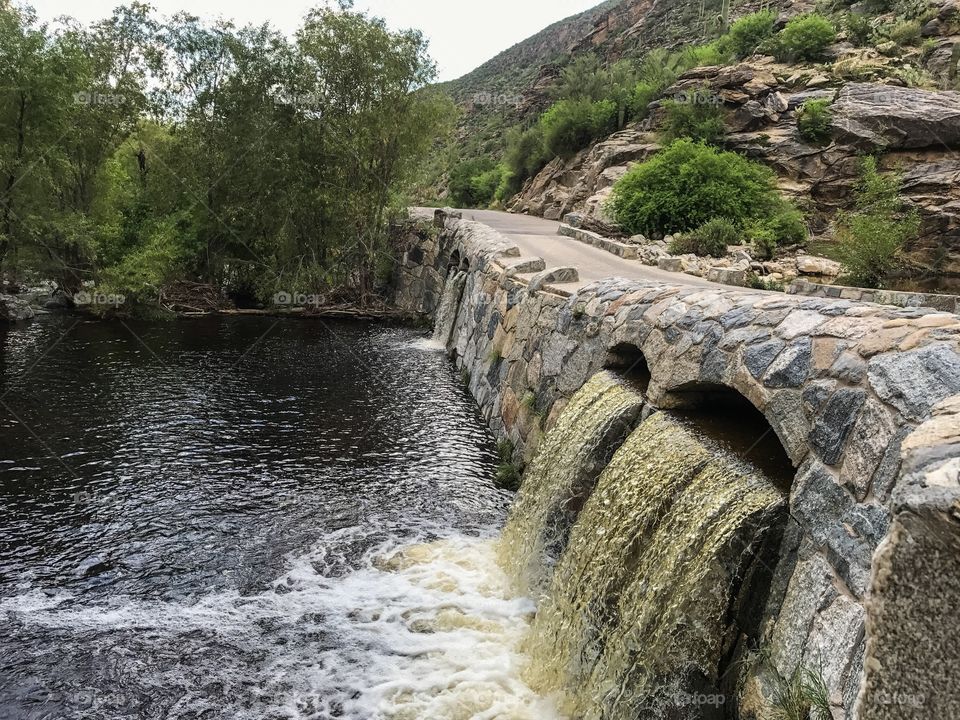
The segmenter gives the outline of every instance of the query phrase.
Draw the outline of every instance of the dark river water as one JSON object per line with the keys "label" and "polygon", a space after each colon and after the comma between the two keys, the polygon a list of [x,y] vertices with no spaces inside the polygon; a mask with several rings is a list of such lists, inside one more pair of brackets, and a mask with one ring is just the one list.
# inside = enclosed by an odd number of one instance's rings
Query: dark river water
{"label": "dark river water", "polygon": [[[423,333],[390,327],[260,318],[187,319],[157,324],[104,323],[57,315],[0,334],[0,719],[229,718],[440,717],[431,687],[468,665],[457,653],[483,655],[484,636],[430,636],[413,619],[434,623],[451,604],[498,617],[505,632],[531,607],[524,601],[490,593],[489,539],[502,524],[511,495],[493,487],[496,448],[450,362],[420,339]],[[491,640],[488,660],[492,669],[513,651]],[[414,543],[413,560],[385,564],[383,559]]]}

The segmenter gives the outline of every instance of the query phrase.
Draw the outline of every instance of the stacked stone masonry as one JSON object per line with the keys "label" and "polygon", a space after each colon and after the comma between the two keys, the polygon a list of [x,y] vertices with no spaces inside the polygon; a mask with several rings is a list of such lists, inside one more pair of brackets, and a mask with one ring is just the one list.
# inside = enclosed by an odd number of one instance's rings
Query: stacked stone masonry
{"label": "stacked stone masonry", "polygon": [[[612,348],[625,343],[640,349],[651,373],[648,395],[651,404],[664,409],[686,405],[698,390],[719,387],[736,390],[764,414],[797,469],[790,496],[791,514],[774,579],[765,624],[774,666],[787,678],[799,664],[822,671],[838,718],[960,718],[960,649],[957,614],[960,570],[960,317],[949,313],[735,289],[661,285],[613,278],[588,285],[565,297],[546,288],[531,293],[524,275],[505,271],[520,253],[508,239],[482,224],[463,220],[454,212],[437,211],[433,227],[410,230],[398,280],[398,302],[407,309],[432,313],[450,268],[469,270],[449,349],[469,378],[470,389],[493,433],[514,443],[517,461],[527,462],[574,392],[604,365]],[[769,671],[757,671],[741,700],[741,711],[771,689]]]}

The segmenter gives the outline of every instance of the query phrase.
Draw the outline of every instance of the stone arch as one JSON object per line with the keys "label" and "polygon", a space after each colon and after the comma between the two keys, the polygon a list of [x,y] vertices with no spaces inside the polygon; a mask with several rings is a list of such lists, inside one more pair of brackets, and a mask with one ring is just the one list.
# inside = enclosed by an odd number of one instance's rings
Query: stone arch
{"label": "stone arch", "polygon": [[651,372],[646,357],[640,347],[635,344],[627,342],[621,342],[614,345],[607,350],[602,367],[616,372],[627,379],[645,395],[651,382]]}
{"label": "stone arch", "polygon": [[709,437],[760,469],[788,493],[795,476],[798,464],[784,441],[778,424],[745,395],[732,386],[717,382],[690,381],[668,389],[662,396],[666,405],[695,424]]}
{"label": "stone arch", "polygon": [[447,275],[451,271],[468,269],[469,263],[467,259],[463,257],[458,249],[454,249],[451,253],[447,265]]}

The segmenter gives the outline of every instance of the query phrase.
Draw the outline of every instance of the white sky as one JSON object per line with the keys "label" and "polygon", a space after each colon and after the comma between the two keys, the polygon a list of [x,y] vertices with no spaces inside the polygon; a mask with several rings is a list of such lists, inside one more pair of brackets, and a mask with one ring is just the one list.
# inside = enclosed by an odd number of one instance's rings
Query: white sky
{"label": "white sky", "polygon": [[[599,4],[600,0],[426,0],[356,0],[356,9],[368,10],[381,17],[394,29],[414,27],[421,29],[430,41],[430,52],[437,62],[440,80],[454,79],[468,72],[505,49],[559,20]],[[257,2],[250,0],[152,0],[151,4],[164,16],[183,10],[204,17],[223,16],[235,20],[239,24],[268,22],[289,33],[296,28],[308,8],[316,4],[305,0],[269,0]],[[69,15],[86,22],[106,17],[121,0],[25,0],[24,4],[33,5],[41,19],[50,20],[61,15]]]}

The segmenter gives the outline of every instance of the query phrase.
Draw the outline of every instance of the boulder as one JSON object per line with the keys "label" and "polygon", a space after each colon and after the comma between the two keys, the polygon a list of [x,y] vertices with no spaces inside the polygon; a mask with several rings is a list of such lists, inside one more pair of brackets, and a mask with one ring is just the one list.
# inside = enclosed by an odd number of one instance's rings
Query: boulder
{"label": "boulder", "polygon": [[32,307],[25,301],[13,295],[0,294],[0,322],[13,323],[29,320],[35,318],[35,313]]}
{"label": "boulder", "polygon": [[707,280],[721,284],[743,287],[747,285],[747,273],[745,270],[720,267],[709,267],[705,276]]}
{"label": "boulder", "polygon": [[886,149],[953,148],[960,146],[960,92],[938,92],[868,83],[849,83],[842,90],[833,106],[832,129],[836,138],[855,146]]}
{"label": "boulder", "polygon": [[800,274],[833,277],[840,276],[842,269],[841,264],[823,257],[811,256],[798,256],[796,259],[797,270]]}

